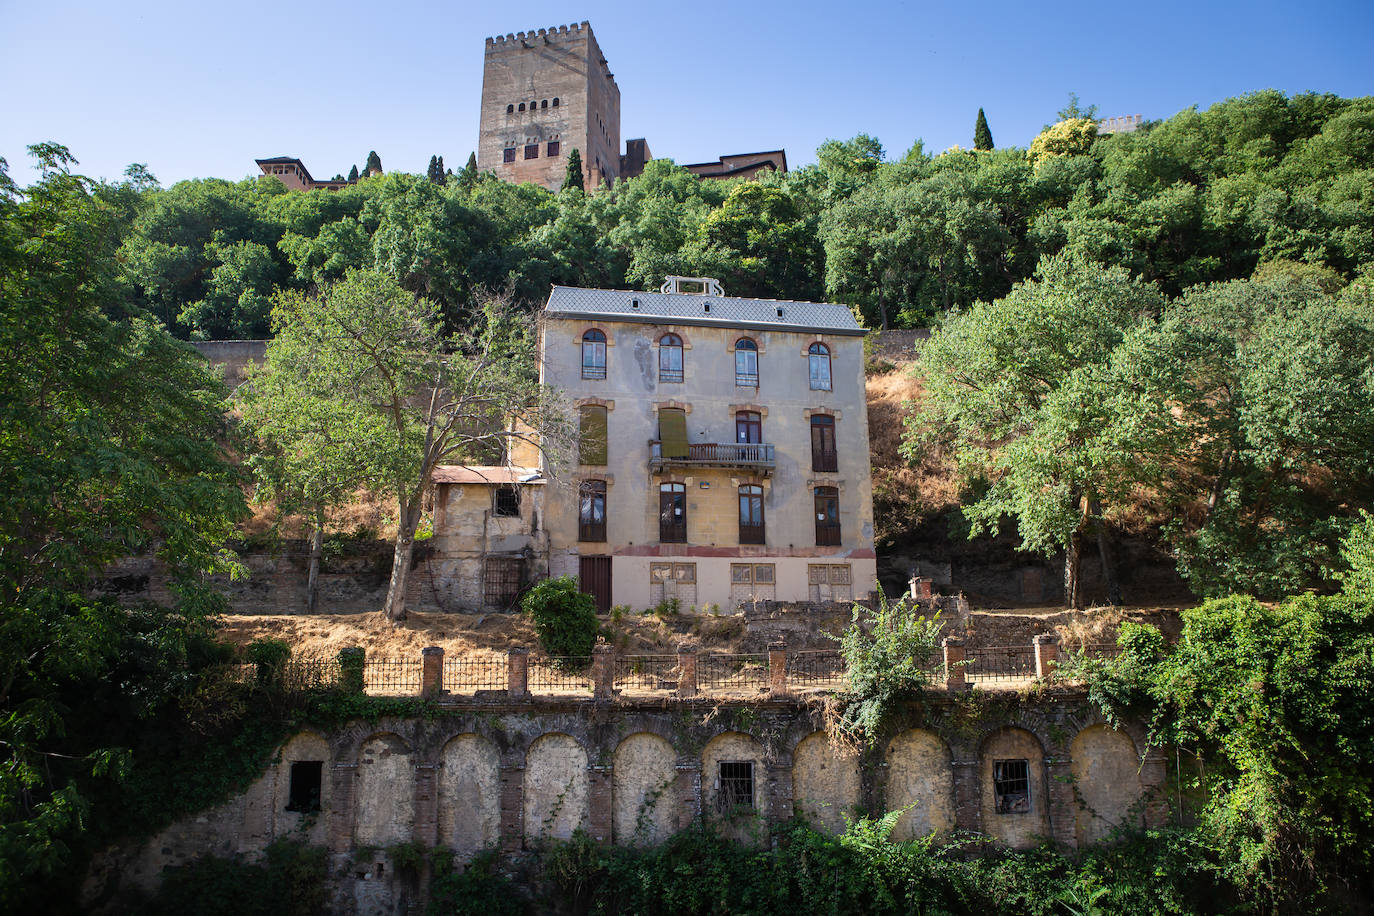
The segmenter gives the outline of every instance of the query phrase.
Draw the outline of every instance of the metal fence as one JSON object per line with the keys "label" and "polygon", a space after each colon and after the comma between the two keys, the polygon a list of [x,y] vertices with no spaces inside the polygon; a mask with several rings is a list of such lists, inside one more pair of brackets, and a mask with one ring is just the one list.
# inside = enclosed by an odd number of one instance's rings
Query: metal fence
{"label": "metal fence", "polygon": [[554,657],[530,656],[527,687],[532,694],[563,693],[589,693],[591,689],[590,657]]}
{"label": "metal fence", "polygon": [[971,648],[967,650],[964,672],[967,681],[975,686],[1017,685],[1034,679],[1036,675],[1035,651],[1033,646],[1013,646],[1009,647],[993,647]]}
{"label": "metal fence", "polygon": [[752,693],[769,687],[769,670],[767,654],[703,654],[698,657],[697,668],[699,692],[714,692],[718,693],[745,692]]}
{"label": "metal fence", "polygon": [[509,664],[506,656],[461,656],[454,658],[445,658],[442,673],[442,689],[452,693],[471,693],[481,690],[508,690],[508,676]]}
{"label": "metal fence", "polygon": [[787,669],[787,677],[789,686],[800,689],[838,686],[844,682],[846,671],[843,655],[837,650],[796,651],[788,656]]}
{"label": "metal fence", "polygon": [[416,695],[420,692],[422,666],[419,659],[406,659],[366,658],[363,669],[364,692],[371,695]]}
{"label": "metal fence", "polygon": [[677,690],[680,674],[677,655],[617,655],[615,660],[614,677],[614,688],[623,692],[648,692],[673,691]]}

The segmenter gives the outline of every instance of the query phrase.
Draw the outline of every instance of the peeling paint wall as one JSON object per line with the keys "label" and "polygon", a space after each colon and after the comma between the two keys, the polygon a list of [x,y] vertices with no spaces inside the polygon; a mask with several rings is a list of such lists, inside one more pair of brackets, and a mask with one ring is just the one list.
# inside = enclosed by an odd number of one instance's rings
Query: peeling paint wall
{"label": "peeling paint wall", "polygon": [[525,836],[533,841],[542,838],[569,838],[576,829],[587,827],[589,812],[587,755],[577,740],[567,734],[547,734],[537,739],[530,747],[526,757],[524,780],[524,814]]}
{"label": "peeling paint wall", "polygon": [[1080,846],[1092,844],[1106,838],[1113,828],[1124,826],[1140,826],[1143,812],[1135,809],[1143,794],[1140,778],[1140,758],[1129,735],[1104,725],[1096,725],[1083,730],[1074,739],[1071,745],[1071,768],[1077,805],[1075,821],[1076,840]]}
{"label": "peeling paint wall", "polygon": [[666,839],[677,828],[677,803],[672,791],[676,778],[676,753],[670,743],[662,737],[646,733],[629,735],[618,746],[615,752],[613,766],[613,837],[615,842],[623,844],[650,845]]}
{"label": "peeling paint wall", "polygon": [[367,740],[363,745],[358,763],[356,797],[355,842],[364,846],[387,846],[411,840],[414,818],[414,771],[409,747],[395,734],[379,734]]}
{"label": "peeling paint wall", "polygon": [[498,844],[500,823],[500,804],[499,754],[493,742],[476,734],[464,734],[453,738],[444,746],[440,760],[438,819],[439,843],[450,847],[463,860],[469,859],[475,852]]}
{"label": "peeling paint wall", "polygon": [[896,736],[889,742],[884,757],[886,768],[885,807],[889,812],[913,805],[898,821],[893,834],[894,839],[906,840],[953,828],[955,824],[953,781],[950,750],[943,738],[925,729],[910,729]]}
{"label": "peeling paint wall", "polygon": [[[979,770],[980,780],[981,811],[983,831],[1014,848],[1028,848],[1049,835],[1048,796],[1043,749],[1038,739],[1028,731],[1018,728],[1005,728],[993,734],[984,742]],[[994,784],[994,765],[999,760],[1027,760],[1030,780],[1030,811],[1017,813],[998,813]]]}
{"label": "peeling paint wall", "polygon": [[861,786],[860,761],[857,754],[844,754],[837,752],[825,732],[816,732],[801,741],[794,752],[792,770],[792,795],[794,812],[807,820],[818,829],[837,835],[847,830],[845,815],[853,816],[861,801]]}

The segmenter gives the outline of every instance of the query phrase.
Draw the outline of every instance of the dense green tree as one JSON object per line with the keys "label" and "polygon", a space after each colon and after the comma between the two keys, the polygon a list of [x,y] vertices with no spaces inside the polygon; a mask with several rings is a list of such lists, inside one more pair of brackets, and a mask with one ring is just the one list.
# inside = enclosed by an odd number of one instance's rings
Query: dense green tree
{"label": "dense green tree", "polygon": [[357,166],[353,165],[351,167],[347,177],[347,182],[354,183],[359,179],[359,174]]}
{"label": "dense green tree", "polygon": [[585,184],[580,150],[574,148],[570,153],[565,170],[565,176],[563,181],[562,188],[567,189],[585,190]]}
{"label": "dense green tree", "polygon": [[974,135],[974,148],[978,150],[992,150],[994,146],[993,137],[989,128],[983,109],[979,108],[977,116]]}
{"label": "dense green tree", "polygon": [[437,156],[432,155],[427,168],[427,178],[432,182],[438,184],[442,183],[442,171],[439,166]]}
{"label": "dense green tree", "polygon": [[489,464],[509,440],[528,440],[548,450],[567,439],[566,422],[556,402],[538,385],[534,362],[532,325],[503,303],[490,299],[468,327],[450,336],[442,331],[438,306],[405,290],[391,274],[355,269],[316,295],[285,294],[272,312],[276,342],[269,352],[269,372],[286,377],[291,390],[307,392],[323,406],[329,439],[340,442],[357,429],[378,433],[369,459],[378,470],[377,488],[397,499],[398,530],[390,584],[384,610],[389,620],[398,621],[406,617],[406,593],[415,535],[421,520],[424,499],[434,467],[447,461]]}
{"label": "dense green tree", "polygon": [[749,182],[735,186],[723,203],[701,222],[691,240],[682,249],[681,256],[693,275],[709,275],[721,280],[731,295],[784,299],[816,300],[823,294],[821,271],[823,252],[815,233],[814,221],[806,217],[788,193],[779,187]]}
{"label": "dense green tree", "polygon": [[382,172],[382,164],[379,156],[374,149],[367,156],[364,169],[364,174],[371,176]]}
{"label": "dense green tree", "polygon": [[[45,144],[31,148],[42,170],[39,182],[21,192],[0,165],[0,348],[8,355],[0,366],[0,751],[0,906],[9,911],[46,909],[44,901],[24,897],[50,879],[71,880],[73,850],[88,829],[93,796],[141,764],[126,749],[133,728],[185,689],[187,657],[207,618],[223,606],[205,576],[233,567],[221,546],[244,506],[224,453],[223,388],[196,353],[139,313],[118,273],[116,254],[128,225],[120,199],[129,189],[98,184],[69,171],[74,162],[64,147]],[[155,554],[167,567],[175,606],[124,607],[99,587],[100,574],[116,559]]]}

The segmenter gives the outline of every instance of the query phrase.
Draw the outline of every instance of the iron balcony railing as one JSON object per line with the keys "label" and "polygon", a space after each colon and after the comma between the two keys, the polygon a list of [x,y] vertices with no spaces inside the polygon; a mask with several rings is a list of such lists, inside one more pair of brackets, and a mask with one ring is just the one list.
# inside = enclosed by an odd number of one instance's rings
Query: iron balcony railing
{"label": "iron balcony railing", "polygon": [[600,522],[579,522],[579,541],[588,542],[606,542],[606,526],[604,521]]}
{"label": "iron balcony railing", "polygon": [[743,373],[736,370],[735,384],[739,387],[759,387],[759,377],[758,373]]}
{"label": "iron balcony railing", "polygon": [[812,470],[818,472],[836,472],[838,464],[837,459],[837,452],[833,450],[817,449],[813,448],[812,453]]}
{"label": "iron balcony railing", "polygon": [[739,526],[739,540],[741,544],[752,544],[757,545],[766,543],[765,532],[765,526],[762,524],[754,525],[742,523]]}
{"label": "iron balcony railing", "polygon": [[654,470],[660,470],[665,467],[684,466],[746,467],[770,472],[775,466],[774,445],[766,443],[700,443],[687,445],[685,454],[664,454],[662,440],[651,440],[649,444],[651,452],[650,463]]}
{"label": "iron balcony railing", "polygon": [[834,525],[818,523],[816,526],[816,542],[817,546],[841,546],[841,530],[839,525]]}

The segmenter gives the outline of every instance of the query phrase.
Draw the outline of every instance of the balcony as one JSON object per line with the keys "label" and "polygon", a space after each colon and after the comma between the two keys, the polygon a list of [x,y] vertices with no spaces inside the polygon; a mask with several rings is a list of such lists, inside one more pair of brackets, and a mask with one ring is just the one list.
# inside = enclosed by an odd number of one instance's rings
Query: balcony
{"label": "balcony", "polygon": [[671,467],[699,467],[744,468],[768,474],[775,468],[774,445],[765,443],[710,443],[688,444],[685,454],[664,454],[662,440],[651,440],[649,444],[651,453],[650,462],[652,471],[659,471]]}

